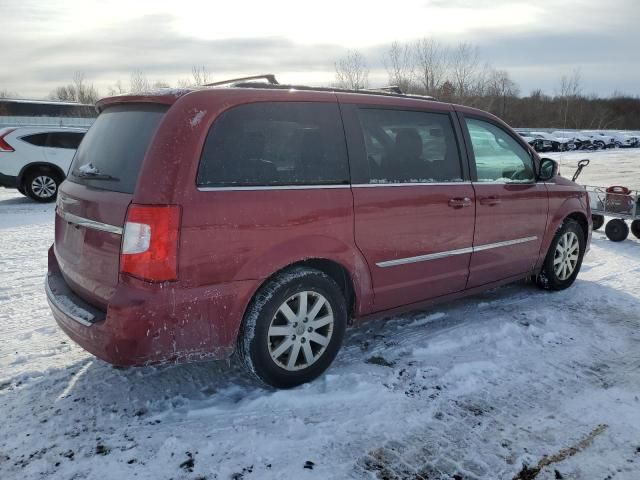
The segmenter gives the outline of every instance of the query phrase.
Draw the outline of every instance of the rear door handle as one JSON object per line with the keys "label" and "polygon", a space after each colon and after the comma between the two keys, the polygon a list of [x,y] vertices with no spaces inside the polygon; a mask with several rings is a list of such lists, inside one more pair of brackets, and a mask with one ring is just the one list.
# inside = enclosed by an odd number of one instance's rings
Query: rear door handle
{"label": "rear door handle", "polygon": [[462,198],[460,197],[455,197],[457,198],[453,198],[449,199],[448,204],[451,208],[457,209],[470,206],[471,204],[471,199],[467,197]]}
{"label": "rear door handle", "polygon": [[495,196],[490,196],[488,197],[481,197],[479,201],[481,205],[484,205],[493,206],[498,204],[501,203],[501,199],[499,197]]}

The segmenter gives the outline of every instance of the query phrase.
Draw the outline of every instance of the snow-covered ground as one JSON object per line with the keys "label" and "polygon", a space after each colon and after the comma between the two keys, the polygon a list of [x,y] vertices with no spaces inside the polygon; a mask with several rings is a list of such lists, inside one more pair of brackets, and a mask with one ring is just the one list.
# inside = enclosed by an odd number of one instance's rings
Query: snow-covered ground
{"label": "snow-covered ground", "polygon": [[[326,375],[313,383],[290,391],[268,391],[254,387],[237,367],[225,362],[120,370],[103,363],[70,342],[56,327],[45,301],[42,284],[46,269],[46,251],[53,239],[53,206],[36,204],[14,192],[0,188],[0,479],[169,479],[259,479],[282,478],[307,479],[377,478],[428,479],[640,479],[640,242],[634,238],[616,245],[597,232],[576,285],[560,293],[545,293],[528,284],[513,285],[426,311],[364,325],[349,332],[341,353]],[[593,162],[580,180],[598,184],[640,182],[640,151],[589,152]],[[584,154],[561,154],[565,175]]]}

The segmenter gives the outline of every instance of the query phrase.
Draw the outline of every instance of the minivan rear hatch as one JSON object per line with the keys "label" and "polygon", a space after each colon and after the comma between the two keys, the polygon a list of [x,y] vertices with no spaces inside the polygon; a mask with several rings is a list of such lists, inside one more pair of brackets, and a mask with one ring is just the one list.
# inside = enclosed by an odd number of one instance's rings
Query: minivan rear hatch
{"label": "minivan rear hatch", "polygon": [[86,135],[78,148],[68,173],[67,180],[60,187],[56,211],[54,251],[62,274],[70,288],[78,295],[94,305],[104,308],[113,294],[119,278],[119,261],[122,233],[128,206],[131,202],[144,156],[169,105],[149,103],[124,103],[106,106]]}

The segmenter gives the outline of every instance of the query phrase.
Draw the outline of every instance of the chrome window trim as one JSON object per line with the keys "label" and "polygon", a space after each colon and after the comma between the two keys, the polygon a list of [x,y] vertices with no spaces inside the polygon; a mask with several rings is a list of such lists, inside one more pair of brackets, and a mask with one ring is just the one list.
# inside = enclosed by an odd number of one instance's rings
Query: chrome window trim
{"label": "chrome window trim", "polygon": [[216,191],[251,191],[274,190],[298,190],[321,189],[342,189],[352,187],[348,184],[335,184],[331,185],[289,185],[257,186],[240,186],[218,187],[203,187],[201,186],[197,187],[198,190],[207,192]]}
{"label": "chrome window trim", "polygon": [[65,310],[63,305],[59,301],[56,296],[52,291],[49,286],[48,278],[45,276],[45,289],[47,300],[52,309],[54,309],[60,313],[85,326],[90,327],[94,324],[90,321],[96,317],[93,314],[77,306],[75,307],[80,311],[86,313],[89,319],[82,318],[67,310]]}
{"label": "chrome window trim", "polygon": [[470,247],[417,256],[385,261],[376,263],[377,267],[384,268],[407,264],[433,260],[445,258],[453,256],[489,250],[492,249],[515,245],[537,240],[537,235],[523,238]]}
{"label": "chrome window trim", "polygon": [[477,180],[472,182],[474,186],[485,185],[512,185],[510,186],[517,185],[536,185],[540,182],[535,181],[535,180],[523,182],[515,182],[517,181],[512,182],[498,181],[493,180],[489,181],[481,181]]}
{"label": "chrome window trim", "polygon": [[389,183],[359,184],[320,185],[295,185],[251,186],[208,187],[200,186],[196,190],[205,192],[220,191],[252,191],[275,190],[300,190],[323,189],[367,188],[374,187],[392,187],[415,186],[444,186],[467,185],[472,185],[471,181],[462,181],[458,182],[419,182]]}
{"label": "chrome window trim", "polygon": [[88,219],[66,212],[62,212],[58,211],[58,213],[64,221],[77,225],[92,229],[120,235],[123,233],[123,228],[116,226]]}
{"label": "chrome window trim", "polygon": [[352,188],[360,188],[383,187],[392,187],[415,186],[446,186],[465,185],[469,185],[472,183],[469,181],[461,181],[457,182],[451,181],[453,182],[409,182],[387,183],[372,183],[352,184]]}

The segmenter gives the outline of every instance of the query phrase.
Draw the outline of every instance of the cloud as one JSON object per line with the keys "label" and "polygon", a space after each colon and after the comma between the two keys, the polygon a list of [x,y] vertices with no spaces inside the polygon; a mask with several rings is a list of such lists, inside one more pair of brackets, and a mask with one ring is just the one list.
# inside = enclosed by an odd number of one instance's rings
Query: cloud
{"label": "cloud", "polygon": [[[268,34],[253,32],[237,15],[230,19],[226,30],[237,33],[226,38],[218,38],[216,26],[225,20],[217,17],[209,22],[212,35],[207,35],[207,22],[201,22],[192,29],[185,27],[185,9],[170,11],[159,4],[146,10],[136,2],[139,14],[131,11],[106,11],[107,4],[93,4],[88,0],[63,7],[33,0],[1,0],[4,26],[0,30],[0,44],[11,46],[3,48],[3,67],[0,71],[0,87],[33,96],[45,96],[56,86],[69,82],[76,71],[81,71],[105,93],[108,85],[120,79],[126,84],[132,71],[141,70],[153,81],[162,80],[175,84],[179,78],[187,78],[193,65],[204,65],[215,80],[246,74],[276,73],[286,81],[325,84],[333,79],[333,62],[355,45],[368,57],[372,82],[386,82],[382,56],[397,31],[402,40],[409,41],[433,33],[422,29],[408,30],[390,20],[388,32],[380,30],[377,39],[367,18],[386,16],[385,11],[366,10],[364,17],[346,22],[318,25],[305,14],[305,24],[298,23],[289,30],[280,18],[281,30]],[[466,40],[479,45],[483,60],[510,72],[525,93],[537,87],[552,93],[562,75],[577,67],[582,69],[586,91],[606,94],[618,89],[634,94],[640,93],[640,65],[635,61],[640,40],[632,13],[635,7],[631,0],[620,0],[614,9],[602,3],[595,4],[578,0],[568,0],[559,7],[556,2],[541,0],[535,3],[536,21],[525,24],[518,18],[511,27],[478,21],[466,25],[463,33],[447,31],[445,26],[434,36],[450,45]],[[514,3],[504,0],[433,0],[420,2],[415,14],[451,12],[452,26],[462,9],[466,19],[470,13],[505,8]],[[367,43],[354,45],[347,40],[360,32]],[[305,37],[299,33],[304,25],[315,31],[313,36]],[[353,30],[347,33],[337,28],[346,24]],[[309,40],[318,37],[319,30],[322,41]]]}

